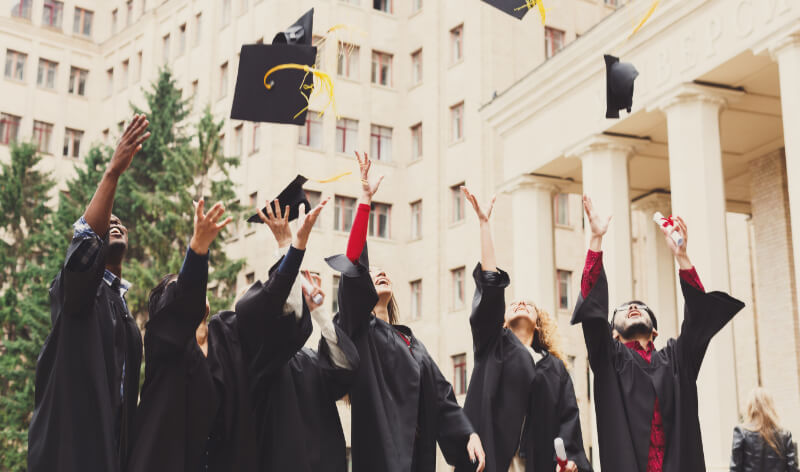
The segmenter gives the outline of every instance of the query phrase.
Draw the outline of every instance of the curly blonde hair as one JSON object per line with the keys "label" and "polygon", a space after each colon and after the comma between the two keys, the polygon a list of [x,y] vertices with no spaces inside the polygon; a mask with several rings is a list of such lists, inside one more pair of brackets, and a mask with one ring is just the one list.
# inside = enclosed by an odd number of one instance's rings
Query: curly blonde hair
{"label": "curly blonde hair", "polygon": [[536,310],[537,318],[532,347],[538,350],[546,350],[552,355],[560,360],[567,366],[567,358],[561,349],[561,337],[558,332],[558,326],[556,320],[547,312],[531,301],[525,300],[521,300]]}

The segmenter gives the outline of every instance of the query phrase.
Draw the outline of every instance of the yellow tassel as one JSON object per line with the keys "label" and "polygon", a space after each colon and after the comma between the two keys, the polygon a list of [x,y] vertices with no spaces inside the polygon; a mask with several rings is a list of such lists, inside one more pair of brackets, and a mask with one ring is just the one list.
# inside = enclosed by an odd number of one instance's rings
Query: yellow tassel
{"label": "yellow tassel", "polygon": [[546,10],[543,4],[543,0],[524,0],[525,3],[519,7],[515,8],[514,11],[518,11],[526,8],[530,10],[535,6],[537,6],[540,14],[542,24],[545,25],[546,15]]}
{"label": "yellow tassel", "polygon": [[637,33],[653,14],[659,4],[660,0],[654,0],[651,6],[645,15],[635,28],[628,38],[632,37],[633,35]]}
{"label": "yellow tassel", "polygon": [[352,174],[352,172],[345,172],[328,178],[320,180],[312,179],[307,179],[318,183],[328,183],[332,182],[337,181],[344,177]]}
{"label": "yellow tassel", "polygon": [[[329,74],[304,64],[288,63],[286,64],[279,64],[268,70],[264,76],[264,85],[267,90],[271,90],[274,84],[268,81],[269,76],[276,72],[283,70],[301,70],[306,72],[299,88],[300,92],[309,104],[316,91],[320,89],[324,91],[328,96],[328,101],[319,113],[321,117],[329,106],[333,108],[335,115],[336,113],[333,81]],[[320,87],[305,84],[305,80],[310,72],[314,79],[319,81]],[[308,109],[308,104],[294,116],[295,118]]]}

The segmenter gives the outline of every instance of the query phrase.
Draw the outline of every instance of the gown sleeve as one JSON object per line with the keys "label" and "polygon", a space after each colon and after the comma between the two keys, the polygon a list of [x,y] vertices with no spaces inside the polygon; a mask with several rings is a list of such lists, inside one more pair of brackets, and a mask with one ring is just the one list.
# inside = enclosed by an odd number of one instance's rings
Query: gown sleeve
{"label": "gown sleeve", "polygon": [[436,364],[431,361],[437,397],[438,415],[438,422],[437,441],[446,460],[451,465],[465,465],[470,463],[467,450],[467,445],[470,436],[475,430],[461,407],[457,402],[452,386],[444,377]]}
{"label": "gown sleeve", "polygon": [[732,453],[731,455],[730,472],[743,472],[744,450],[744,437],[740,426],[737,425],[734,429],[733,434]]}
{"label": "gown sleeve", "polygon": [[[320,362],[319,367],[328,392],[332,401],[337,401],[349,392],[352,383],[359,364],[359,356],[356,347],[340,327],[334,325],[337,340],[334,348],[333,343],[324,337],[320,339],[318,349]],[[335,360],[332,352],[335,348],[340,352],[336,355],[342,357],[346,364]],[[342,368],[342,363],[347,366]]]}
{"label": "gown sleeve", "polygon": [[570,376],[565,367],[561,374],[561,393],[559,399],[559,419],[560,423],[558,437],[563,439],[568,459],[574,462],[577,466],[580,472],[591,472],[592,468],[585,454],[580,423],[580,414],[575,395],[574,387]]}
{"label": "gown sleeve", "polygon": [[50,291],[51,299],[62,307],[54,314],[65,313],[69,316],[86,316],[90,313],[94,303],[94,296],[102,279],[105,268],[104,266],[107,241],[99,237],[90,227],[82,215],[79,220],[73,225],[74,234],[67,251],[64,266],[52,283]]}
{"label": "gown sleeve", "polygon": [[502,334],[505,311],[505,304],[504,291],[510,282],[508,274],[500,269],[496,272],[483,271],[480,262],[473,271],[473,276],[476,286],[472,304],[472,312],[470,318],[470,324],[472,332],[474,351],[476,355],[481,355],[490,344]]}
{"label": "gown sleeve", "polygon": [[789,472],[798,472],[798,466],[797,449],[797,445],[793,441],[791,432],[786,431],[784,441],[784,448],[786,459],[786,470]]}
{"label": "gown sleeve", "polygon": [[192,249],[188,247],[182,267],[176,282],[168,285],[150,317],[145,334],[146,342],[149,346],[148,353],[150,360],[172,353],[182,353],[187,343],[195,334],[197,328],[205,316],[206,312],[206,291],[208,275],[208,254],[202,256],[195,253]]}
{"label": "gown sleeve", "polygon": [[613,351],[613,340],[610,325],[608,321],[608,286],[604,268],[601,267],[597,280],[591,288],[586,297],[580,295],[572,316],[571,324],[582,324],[590,365],[596,371],[602,363],[608,361]]}
{"label": "gown sleeve", "polygon": [[744,303],[723,292],[704,292],[682,278],[681,285],[685,301],[684,318],[680,334],[676,343],[678,359],[681,365],[686,368],[690,378],[696,379],[708,346],[713,336],[718,332],[744,307]]}

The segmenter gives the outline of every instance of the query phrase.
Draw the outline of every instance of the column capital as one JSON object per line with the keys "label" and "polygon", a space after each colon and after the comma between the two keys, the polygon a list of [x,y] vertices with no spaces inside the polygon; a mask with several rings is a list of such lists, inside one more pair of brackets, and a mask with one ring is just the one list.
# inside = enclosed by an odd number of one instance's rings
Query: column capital
{"label": "column capital", "polygon": [[603,134],[599,134],[588,137],[566,152],[566,156],[573,156],[581,159],[590,158],[595,152],[607,151],[616,152],[622,154],[627,158],[631,158],[636,150],[636,146],[650,141],[645,139],[640,139],[628,137]]}
{"label": "column capital", "polygon": [[795,32],[780,39],[768,46],[768,48],[770,55],[774,60],[778,60],[782,52],[792,48],[800,48],[800,32]]}
{"label": "column capital", "polygon": [[510,179],[502,184],[499,189],[499,193],[503,193],[512,194],[517,191],[523,189],[533,189],[545,191],[552,193],[557,193],[560,189],[560,187],[554,179],[549,179],[546,177],[530,175],[531,174],[521,174]]}
{"label": "column capital", "polygon": [[632,202],[631,206],[633,210],[641,211],[645,213],[651,214],[657,211],[664,213],[667,212],[671,213],[671,197],[669,193],[663,192],[658,192],[656,193],[652,193],[644,197],[639,198]]}
{"label": "column capital", "polygon": [[705,103],[716,106],[721,110],[729,103],[735,101],[745,95],[744,91],[698,84],[692,82],[690,83],[682,83],[665,93],[654,101],[647,109],[647,111],[657,111],[655,110],[667,111],[671,108],[688,103]]}

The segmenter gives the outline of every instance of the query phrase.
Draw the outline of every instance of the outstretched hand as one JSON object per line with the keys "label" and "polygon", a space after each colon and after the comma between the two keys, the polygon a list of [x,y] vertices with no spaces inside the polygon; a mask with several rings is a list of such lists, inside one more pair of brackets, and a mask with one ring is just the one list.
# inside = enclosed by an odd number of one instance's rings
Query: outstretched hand
{"label": "outstretched hand", "polygon": [[194,232],[190,243],[190,247],[197,255],[204,255],[208,252],[210,245],[223,228],[232,221],[232,217],[228,217],[221,223],[217,223],[225,210],[224,205],[220,202],[216,203],[208,213],[204,214],[204,201],[202,198],[199,202],[195,203],[194,228]]}
{"label": "outstretched hand", "polygon": [[[309,311],[313,311],[324,304],[325,293],[322,291],[321,286],[322,281],[320,276],[316,274],[312,274],[306,270],[299,276],[305,277],[313,288],[310,292],[304,284],[302,288],[304,298],[309,309]],[[314,299],[317,295],[321,295],[322,298],[320,303],[315,303]]]}
{"label": "outstretched hand", "polygon": [[[688,230],[685,221],[679,216],[670,217],[675,227],[671,230],[661,225],[659,226],[663,234],[664,234],[666,243],[672,252],[678,262],[681,269],[688,269],[692,267],[687,254],[688,236]],[[683,239],[683,244],[679,246],[672,238],[671,235],[673,231],[679,234]]]}
{"label": "outstretched hand", "polygon": [[466,186],[462,185],[460,188],[465,197],[471,204],[481,224],[488,223],[492,213],[494,205],[496,201],[496,197],[494,195],[486,207],[486,211],[483,210],[477,200],[474,194],[470,193]]}
{"label": "outstretched hand", "polygon": [[482,472],[485,468],[485,453],[480,438],[476,433],[471,433],[467,446],[467,450],[469,457],[473,464],[477,464],[476,472]]}
{"label": "outstretched hand", "polygon": [[129,167],[135,154],[142,148],[142,143],[150,137],[150,132],[145,132],[150,123],[144,114],[135,115],[118,142],[117,147],[110,162],[108,168],[111,173],[118,177]]}
{"label": "outstretched hand", "polygon": [[299,211],[299,220],[301,223],[294,240],[292,244],[296,249],[305,250],[311,231],[321,211],[330,200],[330,196],[322,201],[308,214],[305,213],[305,205],[301,205]]}
{"label": "outstretched hand", "polygon": [[603,237],[607,231],[612,217],[610,216],[604,219],[605,218],[600,217],[593,205],[591,198],[587,195],[583,195],[583,204],[585,212],[589,222],[592,234],[592,237]]}
{"label": "outstretched hand", "polygon": [[372,197],[377,191],[384,178],[385,177],[381,175],[376,182],[370,184],[369,177],[369,171],[371,167],[371,161],[366,152],[362,156],[357,150],[355,153],[359,164],[362,189],[362,197],[363,203],[371,204]]}
{"label": "outstretched hand", "polygon": [[[288,219],[289,219],[290,209],[289,205],[285,206],[285,211],[281,211],[280,203],[277,198],[271,204],[268,200],[266,206],[266,215],[261,209],[257,209],[257,213],[262,222],[268,226],[275,238],[279,248],[287,247],[292,243],[292,234]],[[275,210],[273,213],[273,204],[274,203]]]}

